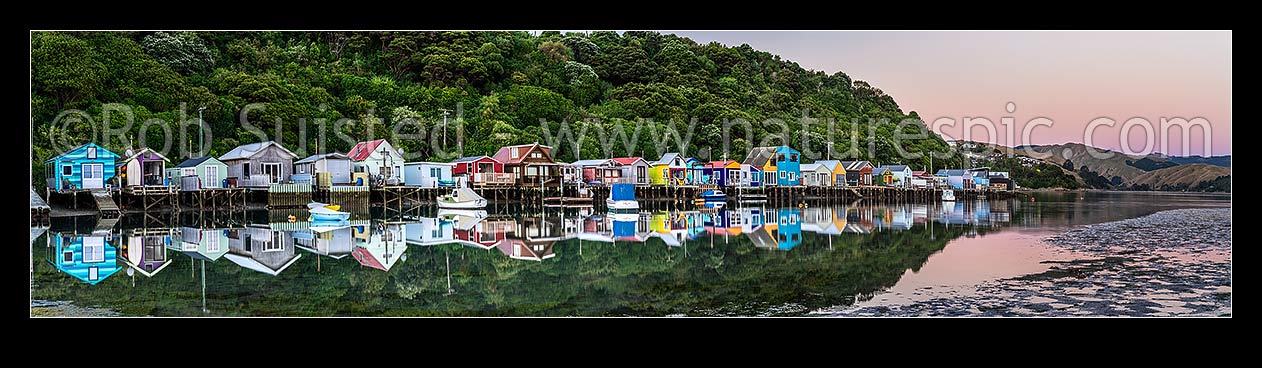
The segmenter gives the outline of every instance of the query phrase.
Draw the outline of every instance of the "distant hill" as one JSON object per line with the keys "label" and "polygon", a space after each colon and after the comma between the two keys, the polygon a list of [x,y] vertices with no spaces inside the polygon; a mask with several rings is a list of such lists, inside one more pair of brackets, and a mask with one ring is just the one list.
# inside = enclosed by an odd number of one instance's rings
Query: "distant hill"
{"label": "distant hill", "polygon": [[1231,155],[1226,155],[1224,156],[1212,156],[1208,157],[1198,156],[1188,156],[1184,157],[1174,156],[1168,157],[1168,161],[1180,164],[1205,164],[1230,168],[1231,166]]}
{"label": "distant hill", "polygon": [[[1067,160],[1073,165],[1069,170],[1080,171],[1084,166],[1110,182],[1126,182],[1133,178],[1145,173],[1147,171],[1129,164],[1145,159],[1145,156],[1129,156],[1121,153],[1099,148],[1090,147],[1109,156],[1108,158],[1097,158],[1088,151],[1088,146],[1078,143],[1064,143],[1066,144],[1029,146],[1034,152],[1050,154],[1045,160],[1063,166]],[[1024,154],[1025,150],[1016,150]],[[1114,176],[1120,178],[1115,180]]]}
{"label": "distant hill", "polygon": [[1097,158],[1088,152],[1088,147],[1078,142],[1052,145],[1034,145],[1011,148],[987,144],[985,152],[994,155],[1010,152],[1032,158],[1038,155],[1029,152],[1051,154],[1039,161],[1052,163],[1067,169],[1086,187],[1102,189],[1218,191],[1230,191],[1230,155],[1206,157],[1197,156],[1177,157],[1156,153],[1143,156],[1134,156],[1099,148],[1093,149],[1110,156],[1106,158]]}
{"label": "distant hill", "polygon": [[[1191,190],[1229,191],[1229,185],[1231,169],[1224,167],[1197,163],[1174,166],[1145,173],[1133,178],[1129,183],[1132,188],[1142,190]],[[1225,190],[1223,183],[1227,184]]]}
{"label": "distant hill", "polygon": [[1171,161],[1159,161],[1146,157],[1137,161],[1127,160],[1127,164],[1145,171],[1151,171],[1179,165],[1179,163]]}

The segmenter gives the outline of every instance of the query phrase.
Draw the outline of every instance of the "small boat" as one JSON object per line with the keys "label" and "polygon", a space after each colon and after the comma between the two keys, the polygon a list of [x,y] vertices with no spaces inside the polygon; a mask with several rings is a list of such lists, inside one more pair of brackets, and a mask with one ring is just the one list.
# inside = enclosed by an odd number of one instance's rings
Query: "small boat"
{"label": "small boat", "polygon": [[311,223],[309,230],[316,233],[322,233],[336,230],[350,227],[349,221],[342,220],[344,221],[316,221]]}
{"label": "small boat", "polygon": [[606,199],[606,204],[609,209],[639,209],[638,203],[635,198],[634,186],[631,184],[626,184],[620,183],[611,185],[611,190],[610,197]]}
{"label": "small boat", "polygon": [[636,211],[615,210],[608,212],[607,217],[611,219],[615,222],[627,222],[632,223],[631,228],[634,229],[634,223],[639,220],[640,214]]}
{"label": "small boat", "polygon": [[727,197],[725,193],[717,189],[707,190],[700,194],[700,198],[706,201],[726,201]]}
{"label": "small boat", "polygon": [[340,210],[340,205],[334,205],[316,202],[313,201],[307,204],[308,209],[313,209],[322,207],[330,209],[336,211]]}
{"label": "small boat", "polygon": [[488,211],[479,209],[478,210],[466,209],[447,209],[443,208],[438,210],[437,214],[437,218],[447,221],[466,220],[469,218],[479,221],[488,217]]}
{"label": "small boat", "polygon": [[941,200],[944,201],[952,201],[956,200],[954,191],[950,189],[947,189],[942,192]]}
{"label": "small boat", "polygon": [[318,207],[316,208],[309,209],[310,215],[309,221],[314,222],[339,222],[349,220],[350,213],[333,210],[325,207]]}
{"label": "small boat", "polygon": [[440,196],[436,199],[439,208],[454,209],[466,209],[485,208],[488,201],[469,188],[459,188],[454,190],[449,194]]}

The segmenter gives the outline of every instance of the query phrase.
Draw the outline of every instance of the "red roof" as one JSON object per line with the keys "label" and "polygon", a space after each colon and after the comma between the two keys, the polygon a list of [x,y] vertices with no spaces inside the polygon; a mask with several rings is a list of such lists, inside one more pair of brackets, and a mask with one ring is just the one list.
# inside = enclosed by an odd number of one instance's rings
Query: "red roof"
{"label": "red roof", "polygon": [[[496,154],[491,158],[502,163],[511,164],[521,163],[527,157],[529,152],[534,150],[535,145],[539,147],[550,157],[550,153],[551,147],[546,146],[542,146],[537,143],[532,144],[519,145],[503,147],[496,152]],[[511,158],[511,149],[521,149],[525,147],[525,151],[519,153],[518,158]]]}
{"label": "red roof", "polygon": [[368,158],[381,144],[385,142],[385,139],[372,140],[374,141],[357,143],[350,151],[347,155],[352,161],[362,161]]}
{"label": "red roof", "polygon": [[726,167],[731,164],[737,162],[733,160],[726,160],[724,161],[712,161],[704,165],[705,168],[721,168]]}
{"label": "red roof", "polygon": [[614,161],[622,165],[629,165],[633,164],[637,161],[644,160],[639,157],[620,157],[618,158],[613,158]]}
{"label": "red roof", "polygon": [[368,250],[362,247],[356,247],[352,252],[353,257],[363,265],[366,266],[384,271],[388,271],[388,269],[379,263],[371,254]]}

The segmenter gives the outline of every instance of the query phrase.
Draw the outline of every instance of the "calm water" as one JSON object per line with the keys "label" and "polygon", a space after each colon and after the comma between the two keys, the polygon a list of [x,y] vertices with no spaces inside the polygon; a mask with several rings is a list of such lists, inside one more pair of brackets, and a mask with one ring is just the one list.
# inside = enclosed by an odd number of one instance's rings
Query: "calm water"
{"label": "calm water", "polygon": [[488,215],[443,213],[427,208],[406,216],[368,216],[343,227],[317,227],[286,221],[290,211],[176,220],[180,226],[156,227],[142,215],[113,223],[57,219],[46,232],[32,230],[33,299],[43,301],[68,301],[77,306],[106,308],[127,315],[186,316],[407,316],[804,315],[875,305],[912,303],[929,298],[968,292],[970,284],[1046,271],[1045,260],[1072,259],[1075,254],[1041,243],[1040,239],[1078,225],[1132,218],[1167,209],[1197,207],[1230,207],[1229,196],[1091,192],[1035,194],[1035,200],[963,201],[952,204],[821,205],[804,208],[732,207],[722,210],[644,210],[637,214],[609,214],[598,210],[574,211],[491,208]]}

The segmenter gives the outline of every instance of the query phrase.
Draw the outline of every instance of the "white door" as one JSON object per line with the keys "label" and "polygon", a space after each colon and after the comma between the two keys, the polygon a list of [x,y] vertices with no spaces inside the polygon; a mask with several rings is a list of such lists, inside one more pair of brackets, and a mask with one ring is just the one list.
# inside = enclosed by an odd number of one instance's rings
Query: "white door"
{"label": "white door", "polygon": [[104,237],[85,237],[82,242],[83,246],[83,263],[97,263],[104,262]]}
{"label": "white door", "polygon": [[207,166],[205,169],[205,175],[206,179],[202,186],[209,188],[220,188],[220,180],[218,177],[218,172],[216,167],[211,166]]}
{"label": "white door", "polygon": [[82,172],[82,184],[84,189],[97,188],[103,188],[103,164],[83,164],[81,168]]}
{"label": "white door", "polygon": [[269,183],[274,184],[280,183],[281,179],[280,174],[281,176],[280,163],[262,163],[263,174],[268,176]]}

